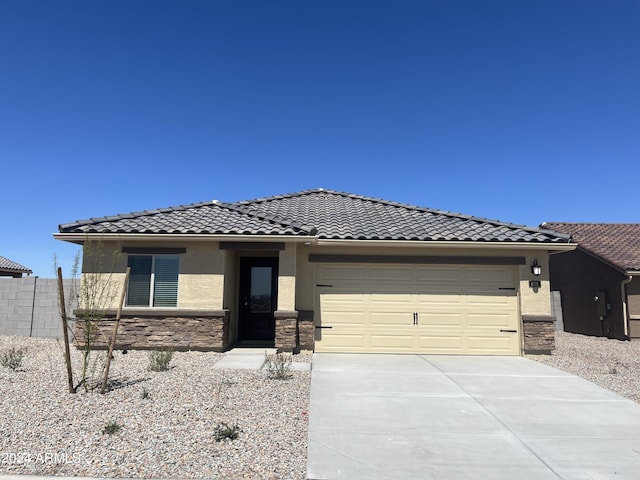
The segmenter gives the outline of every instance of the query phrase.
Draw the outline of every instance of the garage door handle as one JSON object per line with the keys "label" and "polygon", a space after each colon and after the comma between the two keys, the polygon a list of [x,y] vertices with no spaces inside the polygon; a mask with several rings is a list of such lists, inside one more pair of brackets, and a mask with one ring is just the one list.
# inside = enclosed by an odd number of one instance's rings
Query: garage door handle
{"label": "garage door handle", "polygon": [[334,327],[331,326],[315,326],[316,329],[330,329]]}
{"label": "garage door handle", "polygon": [[418,312],[414,312],[413,315],[413,324],[418,326],[419,316]]}
{"label": "garage door handle", "polygon": [[517,333],[517,330],[509,329],[501,329],[500,332],[507,333]]}

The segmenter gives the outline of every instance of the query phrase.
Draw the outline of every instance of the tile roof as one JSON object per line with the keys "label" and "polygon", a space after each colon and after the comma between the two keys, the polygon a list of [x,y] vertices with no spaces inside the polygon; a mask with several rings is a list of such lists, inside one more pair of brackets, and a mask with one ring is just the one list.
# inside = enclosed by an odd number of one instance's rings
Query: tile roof
{"label": "tile roof", "polygon": [[625,271],[640,271],[640,224],[636,223],[572,223],[546,222],[541,226],[571,235],[572,241],[578,243],[580,247]]}
{"label": "tile roof", "polygon": [[138,212],[84,220],[58,226],[61,233],[138,233],[161,234],[175,234],[280,235],[312,235],[312,229],[295,223],[282,221],[277,222],[259,215],[246,212],[231,204],[219,202],[209,202]]}
{"label": "tile roof", "polygon": [[548,230],[517,225],[403,204],[379,199],[323,189],[314,189],[288,194],[231,203],[203,203],[87,220],[59,226],[61,233],[180,233],[268,235],[312,235],[326,239],[452,241],[567,243],[570,236]]}
{"label": "tile roof", "polygon": [[0,255],[0,271],[21,272],[31,274],[32,270],[22,265],[4,257]]}

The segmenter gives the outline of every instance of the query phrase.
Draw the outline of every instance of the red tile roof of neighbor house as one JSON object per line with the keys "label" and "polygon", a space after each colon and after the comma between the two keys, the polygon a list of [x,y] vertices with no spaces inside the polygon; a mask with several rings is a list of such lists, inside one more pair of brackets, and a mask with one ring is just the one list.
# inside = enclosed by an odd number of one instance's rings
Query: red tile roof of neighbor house
{"label": "red tile roof of neighbor house", "polygon": [[632,272],[640,271],[640,223],[573,223],[545,222],[540,227],[570,234],[572,241],[578,243],[579,247],[599,257],[622,270]]}
{"label": "red tile roof of neighbor house", "polygon": [[452,241],[556,243],[569,243],[569,236],[548,230],[474,217],[324,189],[314,189],[289,194],[232,203],[209,202],[85,220],[59,226],[60,233],[115,233],[261,235],[291,235],[314,236],[325,239]]}

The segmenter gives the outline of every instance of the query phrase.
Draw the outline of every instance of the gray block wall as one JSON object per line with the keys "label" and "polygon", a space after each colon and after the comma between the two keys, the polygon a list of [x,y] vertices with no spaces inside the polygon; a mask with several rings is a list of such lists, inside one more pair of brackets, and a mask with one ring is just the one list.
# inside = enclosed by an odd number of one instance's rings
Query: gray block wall
{"label": "gray block wall", "polygon": [[[59,296],[57,279],[49,279],[34,277],[25,277],[21,278],[0,278],[0,335],[11,335],[56,338],[62,338],[63,334],[59,306]],[[70,299],[72,280],[64,280],[65,292],[65,299]],[[73,304],[67,313],[71,316],[77,305]]]}
{"label": "gray block wall", "polygon": [[552,313],[556,319],[556,330],[560,331],[564,331],[563,314],[562,310],[561,297],[561,291],[551,291],[551,301]]}

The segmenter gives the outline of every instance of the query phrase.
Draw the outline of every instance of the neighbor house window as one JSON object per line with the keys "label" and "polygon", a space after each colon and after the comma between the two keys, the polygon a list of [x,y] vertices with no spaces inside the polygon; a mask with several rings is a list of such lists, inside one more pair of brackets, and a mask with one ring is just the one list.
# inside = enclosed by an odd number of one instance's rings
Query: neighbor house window
{"label": "neighbor house window", "polygon": [[158,307],[177,307],[178,278],[179,268],[179,257],[171,255],[128,255],[128,265],[131,269],[130,273],[127,297],[127,306]]}

